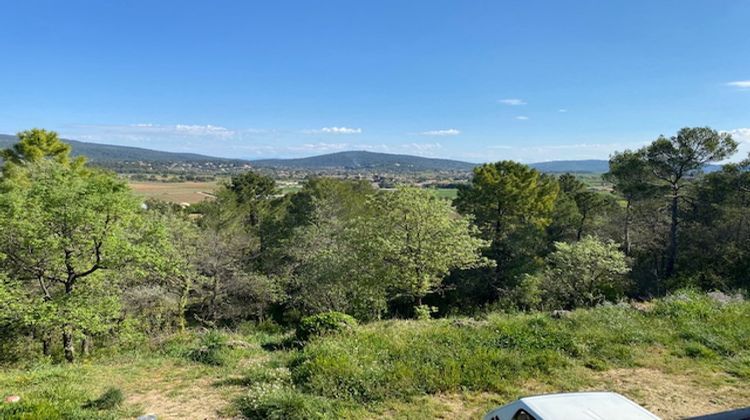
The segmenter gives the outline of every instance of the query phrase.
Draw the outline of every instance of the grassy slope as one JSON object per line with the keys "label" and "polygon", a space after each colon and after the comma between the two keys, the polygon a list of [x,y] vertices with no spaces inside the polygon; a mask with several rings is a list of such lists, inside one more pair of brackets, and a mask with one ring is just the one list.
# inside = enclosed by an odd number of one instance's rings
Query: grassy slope
{"label": "grassy slope", "polygon": [[[345,417],[350,418],[387,417],[410,418],[476,418],[490,408],[524,395],[575,390],[611,390],[623,393],[667,419],[750,405],[750,303],[719,304],[705,297],[685,295],[642,308],[612,307],[573,312],[569,317],[555,320],[544,314],[491,315],[483,319],[457,319],[426,321],[385,321],[359,327],[352,333],[315,340],[301,350],[284,346],[286,334],[232,333],[230,338],[243,344],[227,351],[226,366],[207,366],[184,358],[185,349],[195,345],[183,339],[159,347],[161,351],[131,356],[104,357],[75,366],[38,365],[30,369],[0,370],[0,391],[21,394],[31,413],[39,414],[38,404],[46,405],[47,413],[75,413],[84,418],[92,413],[79,408],[85,401],[96,397],[109,386],[121,387],[126,399],[123,406],[97,415],[127,416],[143,412],[156,412],[162,418],[230,417],[242,413],[250,418]],[[10,417],[9,406],[0,406],[0,418]]]}
{"label": "grassy slope", "polygon": [[552,319],[545,315],[493,315],[484,320],[392,321],[364,326],[355,333],[317,341],[307,346],[292,369],[294,381],[301,391],[337,402],[345,401],[376,406],[384,402],[409,401],[427,395],[429,401],[455,401],[456,395],[474,400],[459,403],[460,411],[479,407],[477,414],[495,404],[533,393],[597,389],[613,389],[626,394],[665,417],[692,415],[750,404],[750,303],[720,305],[705,297],[685,295],[658,302],[648,312],[626,307],[599,308],[591,311],[578,311],[563,319]]}

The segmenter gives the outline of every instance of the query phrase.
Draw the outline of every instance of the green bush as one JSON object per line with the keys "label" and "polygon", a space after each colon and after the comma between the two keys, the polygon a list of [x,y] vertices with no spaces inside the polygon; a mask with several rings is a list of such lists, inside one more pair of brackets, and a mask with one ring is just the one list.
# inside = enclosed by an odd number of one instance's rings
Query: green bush
{"label": "green bush", "polygon": [[237,408],[244,417],[251,420],[300,419],[318,419],[333,418],[324,413],[331,413],[331,404],[323,398],[301,393],[291,388],[283,388],[265,385],[265,389],[251,389],[250,394],[237,402]]}
{"label": "green bush", "polygon": [[285,328],[280,325],[272,320],[268,319],[267,320],[261,321],[256,324],[256,330],[262,332],[269,334],[280,334],[285,332]]}
{"label": "green bush", "polygon": [[654,310],[654,314],[671,318],[684,320],[689,319],[703,319],[707,318],[718,310],[720,305],[705,294],[693,289],[683,289],[657,301]]}
{"label": "green bush", "polygon": [[431,319],[432,315],[438,311],[437,307],[426,305],[418,305],[414,307],[415,317],[418,320],[427,320]]}
{"label": "green bush", "polygon": [[224,365],[227,360],[227,353],[228,349],[226,336],[220,332],[215,330],[210,330],[199,337],[198,346],[192,349],[188,353],[188,357],[192,360],[203,364],[219,366]]}
{"label": "green bush", "polygon": [[346,314],[338,312],[326,312],[302,318],[296,332],[296,339],[304,343],[315,337],[351,330],[357,325],[357,321],[352,317]]}
{"label": "green bush", "polygon": [[115,408],[119,406],[124,400],[124,398],[121,390],[117,388],[108,388],[99,398],[90,401],[85,404],[82,408],[88,408],[100,410],[110,410]]}

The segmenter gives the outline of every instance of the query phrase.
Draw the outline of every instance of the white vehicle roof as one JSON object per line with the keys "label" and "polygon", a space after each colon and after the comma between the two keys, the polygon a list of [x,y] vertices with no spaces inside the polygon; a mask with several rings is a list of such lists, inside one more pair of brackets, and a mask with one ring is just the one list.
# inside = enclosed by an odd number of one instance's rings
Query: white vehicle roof
{"label": "white vehicle roof", "polygon": [[[485,420],[516,420],[515,416],[521,409],[536,420],[567,420],[571,419],[592,420],[655,420],[660,419],[649,411],[623,396],[612,392],[580,392],[542,395],[522,398],[514,402],[493,410],[484,417]],[[527,416],[519,418],[526,420]]]}

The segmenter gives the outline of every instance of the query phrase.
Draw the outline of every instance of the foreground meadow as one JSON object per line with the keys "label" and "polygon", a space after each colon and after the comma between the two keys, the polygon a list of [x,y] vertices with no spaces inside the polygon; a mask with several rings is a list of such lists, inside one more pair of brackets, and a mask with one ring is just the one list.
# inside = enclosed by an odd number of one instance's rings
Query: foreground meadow
{"label": "foreground meadow", "polygon": [[492,407],[525,395],[562,391],[611,390],[624,394],[664,418],[677,418],[750,405],[750,303],[740,301],[720,302],[706,295],[681,293],[643,306],[617,305],[577,311],[554,318],[547,314],[492,314],[475,318],[376,322],[301,341],[293,334],[268,325],[241,328],[235,331],[195,331],[152,342],[117,354],[100,353],[83,362],[67,365],[41,360],[22,368],[4,369],[0,375],[0,391],[22,396],[21,403],[0,405],[1,418],[130,418],[147,412],[163,418],[372,418],[478,418]]}

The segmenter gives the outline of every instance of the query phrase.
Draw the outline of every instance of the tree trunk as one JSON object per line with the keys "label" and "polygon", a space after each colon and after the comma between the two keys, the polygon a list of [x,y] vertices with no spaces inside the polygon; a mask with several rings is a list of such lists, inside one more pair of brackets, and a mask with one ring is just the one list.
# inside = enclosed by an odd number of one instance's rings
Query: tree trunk
{"label": "tree trunk", "polygon": [[63,343],[64,354],[66,361],[70,362],[70,363],[74,362],[75,358],[75,352],[73,338],[72,330],[70,326],[64,327],[62,339]]}
{"label": "tree trunk", "polygon": [[674,191],[672,196],[671,209],[671,222],[670,229],[669,244],[665,269],[665,277],[670,278],[674,274],[677,255],[678,237],[677,239],[678,231],[678,196],[676,191]]}
{"label": "tree trunk", "polygon": [[190,287],[188,282],[184,287],[178,301],[178,325],[180,332],[184,332],[186,327],[186,323],[185,314],[187,303],[189,295],[189,289]]}
{"label": "tree trunk", "polygon": [[584,213],[580,221],[577,231],[576,236],[576,241],[580,241],[582,237],[584,226],[586,219],[586,214]]}
{"label": "tree trunk", "polygon": [[499,288],[502,275],[503,268],[500,262],[500,254],[499,250],[500,244],[500,239],[502,224],[501,218],[502,210],[502,203],[500,199],[498,199],[497,203],[494,225],[494,234],[492,240],[491,247],[493,256],[496,263],[495,270],[495,283],[494,285],[495,289]]}
{"label": "tree trunk", "polygon": [[214,276],[212,286],[212,292],[210,300],[210,308],[209,312],[211,321],[215,322],[217,318],[217,313],[216,309],[218,293],[219,285],[218,274]]}
{"label": "tree trunk", "polygon": [[90,336],[86,335],[82,338],[81,343],[81,348],[80,352],[82,357],[86,357],[90,354],[91,344],[91,340]]}
{"label": "tree trunk", "polygon": [[48,356],[52,355],[51,354],[51,341],[49,337],[44,337],[42,340],[42,345],[43,355]]}
{"label": "tree trunk", "polygon": [[631,201],[627,199],[626,208],[625,220],[624,229],[624,252],[626,256],[630,256],[631,252],[630,228],[631,208]]}
{"label": "tree trunk", "polygon": [[491,246],[493,256],[496,263],[495,270],[495,287],[499,286],[502,273],[502,268],[500,263],[499,242],[499,232],[500,224],[499,220],[496,222],[495,233]]}

